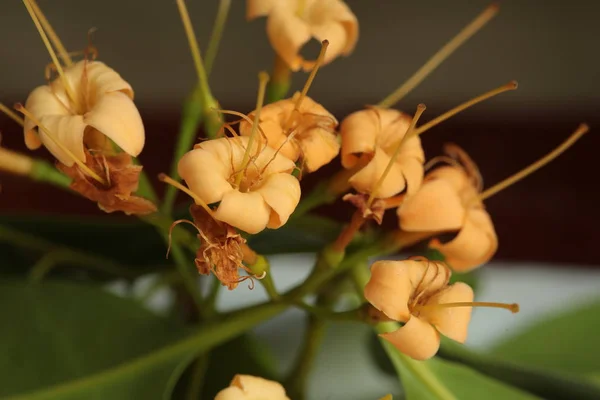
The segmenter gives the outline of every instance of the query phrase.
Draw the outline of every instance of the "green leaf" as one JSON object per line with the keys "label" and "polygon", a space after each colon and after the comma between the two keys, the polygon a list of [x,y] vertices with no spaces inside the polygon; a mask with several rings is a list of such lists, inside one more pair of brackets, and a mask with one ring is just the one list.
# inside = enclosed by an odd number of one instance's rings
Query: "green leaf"
{"label": "green leaf", "polygon": [[[94,287],[63,282],[46,282],[39,284],[30,284],[24,281],[4,278],[0,282],[0,318],[5,324],[0,333],[0,373],[6,378],[0,386],[0,397],[22,395],[48,387],[58,385],[115,367],[127,360],[144,355],[181,337],[186,333],[184,327],[175,322],[158,317],[132,301],[114,296]],[[182,361],[182,356],[178,355],[143,370],[130,370],[123,373],[123,380],[112,385],[90,385],[76,396],[62,396],[60,386],[52,391],[56,398],[116,399],[153,398],[162,391],[175,367]]]}
{"label": "green leaf", "polygon": [[501,359],[513,361],[535,367],[539,367],[555,371],[577,374],[585,374],[600,371],[600,343],[597,339],[600,335],[600,301],[596,301],[580,307],[556,315],[537,323],[494,347],[492,353]]}

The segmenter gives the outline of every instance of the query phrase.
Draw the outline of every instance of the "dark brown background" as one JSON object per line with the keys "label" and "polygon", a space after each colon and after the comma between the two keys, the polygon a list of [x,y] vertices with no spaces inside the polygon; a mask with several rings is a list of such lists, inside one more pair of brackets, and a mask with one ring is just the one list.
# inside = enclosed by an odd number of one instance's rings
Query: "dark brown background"
{"label": "dark brown background", "polygon": [[[489,186],[532,162],[560,143],[581,121],[589,122],[593,131],[556,162],[486,202],[500,236],[500,249],[496,258],[596,264],[596,245],[600,241],[596,159],[600,147],[598,106],[600,102],[597,44],[600,33],[600,3],[587,1],[525,0],[503,2],[500,15],[397,106],[411,113],[419,101],[428,105],[424,121],[471,97],[515,78],[521,87],[466,112],[423,135],[426,153],[431,156],[438,154],[444,142],[453,141],[464,147],[477,162]],[[136,100],[144,117],[148,142],[141,159],[152,176],[167,170],[179,118],[178,108],[196,78],[173,0],[104,0],[38,0],[70,51],[84,48],[89,27],[98,27],[94,40],[102,59],[122,74],[136,88]],[[322,69],[310,94],[341,118],[365,104],[376,103],[403,81],[437,49],[489,3],[485,1],[376,1],[348,0],[361,22],[361,36],[355,53]],[[271,67],[272,55],[264,34],[264,21],[244,22],[244,1],[234,0],[222,47],[211,81],[216,96],[225,107],[249,112],[255,99],[257,71]],[[49,59],[21,1],[12,0],[3,5],[0,26],[1,65],[0,70],[0,100],[8,104],[24,100],[31,88],[43,83],[43,69]],[[3,175],[1,179],[0,213],[11,214],[35,211],[101,215],[93,204],[59,190]],[[206,45],[217,1],[187,1],[202,45]],[[22,133],[14,124],[0,115],[0,126],[5,147],[23,150]],[[342,208],[323,208],[341,218],[348,216]],[[294,82],[299,88],[306,75],[299,73]]]}

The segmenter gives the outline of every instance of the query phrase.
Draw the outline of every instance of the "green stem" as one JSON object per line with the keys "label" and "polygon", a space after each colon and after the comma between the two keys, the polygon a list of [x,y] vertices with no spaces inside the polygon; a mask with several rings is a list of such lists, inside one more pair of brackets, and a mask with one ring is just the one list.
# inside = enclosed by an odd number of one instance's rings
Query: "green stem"
{"label": "green stem", "polygon": [[[205,299],[204,304],[205,311],[205,315],[209,316],[215,314],[215,304],[220,290],[222,286],[221,282],[214,276],[210,288],[208,294]],[[206,315],[209,314],[211,315]]]}
{"label": "green stem", "polygon": [[207,352],[200,355],[195,362],[193,367],[191,379],[188,388],[186,395],[186,400],[196,400],[201,398],[201,393],[204,385],[206,372],[207,372],[210,362],[210,352]]}
{"label": "green stem", "polygon": [[266,104],[271,103],[283,99],[287,94],[291,84],[291,71],[285,61],[276,54],[275,57],[273,68],[271,75],[271,79],[267,87],[266,94]]}
{"label": "green stem", "polygon": [[327,184],[318,184],[306,197],[302,198],[291,217],[290,220],[298,219],[310,211],[322,205],[332,203],[336,200],[338,196],[334,194],[327,190]]}
{"label": "green stem", "polygon": [[283,304],[266,303],[240,310],[236,317],[223,320],[219,323],[206,325],[195,334],[187,338],[183,339],[152,353],[121,364],[115,367],[77,379],[14,397],[11,400],[33,400],[67,398],[84,398],[86,393],[95,388],[123,383],[128,379],[154,367],[173,359],[185,357],[191,354],[200,354],[239,335],[258,324],[275,316],[285,310],[287,306]]}
{"label": "green stem", "polygon": [[481,373],[527,391],[548,400],[565,400],[578,399],[587,400],[600,399],[600,387],[574,374],[558,373],[539,368],[524,366],[524,365],[502,360],[492,356],[471,351],[465,346],[446,338],[442,338],[442,343],[438,355],[442,358],[467,365]]}
{"label": "green stem", "polygon": [[312,306],[303,302],[296,302],[294,305],[306,311],[312,315],[321,319],[329,321],[339,321],[362,322],[364,321],[363,314],[363,307],[347,311],[339,312],[333,312],[325,308]]}
{"label": "green stem", "polygon": [[207,76],[210,76],[216,55],[217,55],[219,46],[225,26],[230,7],[231,0],[220,0],[219,6],[211,34],[209,43],[208,45],[204,63]]}
{"label": "green stem", "polygon": [[71,178],[65,175],[59,171],[51,164],[45,161],[36,159],[33,163],[33,167],[29,176],[32,180],[48,183],[57,186],[65,188],[69,188],[71,183]]}
{"label": "green stem", "polygon": [[[395,368],[398,374],[400,380],[403,380],[403,371],[408,371],[414,378],[418,380],[439,400],[457,400],[455,396],[438,380],[434,373],[430,370],[425,362],[414,360],[398,351],[394,346],[384,339],[380,339],[383,347]],[[381,333],[400,328],[397,323],[388,323],[377,324],[377,331]]]}
{"label": "green stem", "polygon": [[312,315],[308,317],[308,324],[303,344],[298,354],[298,358],[294,367],[290,373],[286,386],[288,396],[295,400],[304,400],[306,396],[305,391],[310,374],[316,358],[324,338],[326,330],[326,321]]}
{"label": "green stem", "polygon": [[54,243],[45,239],[4,226],[0,226],[0,241],[4,242],[27,249],[47,253],[38,263],[37,269],[31,271],[32,277],[41,279],[51,268],[63,263],[81,266],[113,275],[117,275],[130,279],[140,276],[140,272],[128,268],[112,260],[99,256],[78,250],[70,248],[61,244]]}

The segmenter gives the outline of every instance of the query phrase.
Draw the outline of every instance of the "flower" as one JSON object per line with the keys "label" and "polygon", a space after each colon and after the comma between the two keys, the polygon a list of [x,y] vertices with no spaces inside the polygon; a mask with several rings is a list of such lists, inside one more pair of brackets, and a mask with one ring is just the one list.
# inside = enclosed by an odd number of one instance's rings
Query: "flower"
{"label": "flower", "polygon": [[406,260],[402,261],[378,261],[371,266],[371,277],[364,290],[365,298],[378,310],[391,320],[403,322],[403,326],[396,331],[380,334],[400,351],[416,360],[426,360],[435,355],[440,345],[440,334],[461,343],[466,340],[468,324],[470,320],[472,307],[468,306],[444,307],[448,303],[472,303],[474,295],[472,289],[467,284],[460,282],[448,286],[451,272],[443,263],[425,260]]}
{"label": "flower", "polygon": [[35,130],[39,122],[79,160],[85,163],[86,159],[85,150],[100,151],[114,151],[110,140],[128,154],[135,157],[142,151],[145,139],[144,128],[139,112],[133,102],[133,91],[130,85],[116,72],[101,62],[83,60],[64,70],[65,81],[59,78],[47,85],[37,87],[30,94],[24,107],[35,119],[26,117],[24,127],[25,143],[29,149],[37,149],[43,144],[56,158],[59,162],[68,167],[73,166],[74,159],[62,149],[42,130]]}
{"label": "flower", "polygon": [[312,38],[322,41],[327,40],[331,42],[324,60],[324,64],[331,62],[340,55],[349,55],[353,50],[358,39],[358,22],[356,17],[345,3],[340,0],[248,0],[246,16],[248,20],[267,15],[267,34],[272,46],[279,57],[285,61],[291,70],[298,71],[301,67],[307,72],[315,65],[314,61],[306,60],[299,54],[302,47]]}
{"label": "flower", "polygon": [[[296,110],[296,104],[301,93],[297,92],[292,98],[285,99],[262,107],[260,115],[260,127],[269,146],[294,161],[302,157],[307,170],[312,173],[335,158],[339,152],[340,146],[335,132],[338,122],[323,106],[305,95]],[[240,134],[249,136],[252,129],[252,124],[245,120],[240,123]],[[249,116],[252,120],[254,111]]]}
{"label": "flower", "polygon": [[429,247],[439,250],[445,257],[446,262],[456,271],[465,272],[473,269],[490,260],[497,250],[498,242],[493,223],[482,202],[478,196],[481,185],[471,165],[475,165],[469,159],[465,166],[457,165],[440,167],[427,174],[422,186],[417,193],[410,197],[406,198],[397,211],[400,226],[402,230],[412,232],[457,232],[456,236],[451,240],[445,243],[435,238],[429,242]]}
{"label": "flower", "polygon": [[[386,169],[395,151],[409,128],[412,119],[409,115],[396,110],[376,108],[369,108],[352,113],[342,121],[340,132],[342,137],[341,156],[343,168],[359,170],[348,180],[354,189],[362,193],[371,193]],[[406,189],[409,196],[415,193],[421,184],[424,172],[423,166],[424,156],[419,136],[413,135],[404,142],[387,176],[373,195],[377,198],[385,198],[393,196]]]}
{"label": "flower", "polygon": [[298,181],[291,173],[295,167],[294,162],[266,146],[261,146],[256,140],[250,152],[252,159],[242,170],[249,137],[236,137],[215,139],[198,144],[179,161],[178,173],[185,181],[190,190],[197,196],[196,203],[200,201],[206,204],[219,203],[213,214],[214,218],[252,234],[258,233],[266,228],[277,229],[285,224],[299,202],[300,196],[300,186]]}
{"label": "flower", "polygon": [[216,396],[214,400],[290,400],[286,395],[285,390],[282,385],[277,382],[258,377],[247,375],[236,375],[231,382],[229,387],[220,391]]}

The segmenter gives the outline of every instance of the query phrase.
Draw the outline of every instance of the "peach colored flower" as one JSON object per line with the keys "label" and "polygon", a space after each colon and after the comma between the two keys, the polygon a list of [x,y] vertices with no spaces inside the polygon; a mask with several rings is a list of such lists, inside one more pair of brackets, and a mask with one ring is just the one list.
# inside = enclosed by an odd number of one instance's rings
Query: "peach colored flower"
{"label": "peach colored flower", "polygon": [[[323,106],[306,96],[302,100],[297,111],[295,105],[300,93],[296,92],[292,98],[285,99],[262,107],[260,115],[260,127],[265,136],[269,146],[295,162],[301,156],[308,172],[313,172],[331,161],[339,153],[340,147],[337,136],[335,132],[338,122]],[[240,123],[240,134],[249,136],[252,129],[252,124],[245,120]],[[249,116],[252,120],[254,111]]]}
{"label": "peach colored flower", "polygon": [[479,189],[464,168],[460,166],[443,166],[427,174],[423,184],[417,193],[407,198],[397,210],[401,230],[412,232],[433,232],[442,233],[457,232],[456,236],[451,240],[445,243],[437,239],[430,240],[429,247],[437,249],[445,256],[446,261],[455,271],[464,272],[471,270],[490,260],[497,250],[498,242],[493,223],[482,202],[478,197]]}
{"label": "peach colored flower", "polygon": [[[131,156],[137,156],[142,151],[145,139],[144,128],[139,112],[133,102],[133,91],[130,85],[116,72],[101,62],[84,60],[64,69],[64,75],[68,84],[68,90],[63,84],[63,80],[59,78],[47,85],[41,86],[33,90],[26,101],[25,108],[35,117],[36,121],[26,117],[24,127],[25,143],[29,149],[38,149],[42,144],[62,163],[69,168],[75,161],[40,129],[36,130],[38,121],[81,162],[87,161],[85,151],[114,151],[110,140]],[[74,99],[68,94],[69,90],[74,95]]]}
{"label": "peach colored flower", "polygon": [[443,263],[425,260],[406,260],[402,261],[378,261],[371,266],[371,277],[364,290],[365,297],[373,306],[392,320],[405,323],[398,330],[380,335],[403,353],[417,360],[425,360],[435,356],[440,345],[440,334],[461,343],[466,340],[468,325],[471,315],[472,306],[448,307],[441,306],[446,303],[472,302],[474,294],[469,286],[461,282],[448,285],[451,272]]}
{"label": "peach colored flower", "polygon": [[[340,129],[342,138],[341,157],[343,167],[347,169],[359,169],[349,180],[354,189],[362,193],[371,193],[390,161],[397,147],[409,128],[411,121],[411,116],[396,110],[375,108],[369,108],[353,113],[343,120]],[[423,163],[425,158],[419,136],[410,136],[403,144],[397,157],[385,179],[374,194],[374,198],[385,198],[393,196],[406,189],[409,195],[415,193],[421,184],[424,172]]]}
{"label": "peach colored flower", "polygon": [[264,379],[264,378],[247,375],[236,375],[228,388],[222,390],[216,395],[215,400],[290,400],[286,395],[285,390],[282,385],[277,382]]}
{"label": "peach colored flower", "polygon": [[272,46],[280,58],[284,60],[291,70],[298,71],[301,67],[307,72],[315,65],[315,61],[305,59],[299,54],[302,47],[312,38],[319,41],[328,40],[330,44],[324,59],[324,65],[341,55],[349,55],[353,50],[358,39],[358,22],[356,17],[345,3],[340,0],[247,0],[247,10],[246,14],[248,21],[263,16],[267,16],[267,35]]}
{"label": "peach colored flower", "polygon": [[[213,214],[214,218],[252,234],[258,233],[266,228],[276,229],[285,224],[299,202],[300,196],[300,186],[298,181],[291,173],[295,167],[294,162],[267,146],[255,141],[250,153],[252,160],[243,171],[241,170],[249,137],[234,137],[206,141],[198,144],[180,160],[178,167],[179,174],[185,181],[190,190],[202,201],[207,204],[219,203]],[[238,174],[242,174],[239,184],[237,184]]]}

